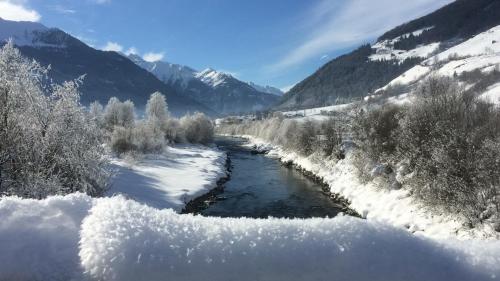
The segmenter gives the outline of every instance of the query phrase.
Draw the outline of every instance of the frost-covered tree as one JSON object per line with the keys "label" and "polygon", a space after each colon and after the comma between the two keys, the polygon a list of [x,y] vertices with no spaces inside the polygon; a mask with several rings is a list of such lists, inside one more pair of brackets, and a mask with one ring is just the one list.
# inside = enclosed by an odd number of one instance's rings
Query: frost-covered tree
{"label": "frost-covered tree", "polygon": [[127,127],[131,127],[134,125],[135,119],[135,107],[133,102],[129,100],[126,101],[120,104],[118,117],[119,123],[120,126]]}
{"label": "frost-covered tree", "polygon": [[202,113],[196,113],[192,115],[186,115],[180,119],[180,123],[184,133],[186,140],[191,143],[196,143],[207,144],[213,141],[214,131],[213,125],[210,119]]}
{"label": "frost-covered tree", "polygon": [[95,121],[99,126],[102,126],[104,121],[104,108],[100,102],[96,101],[92,103],[91,103],[89,107],[89,117]]}
{"label": "frost-covered tree", "polygon": [[48,84],[46,77],[47,70],[35,62],[26,60],[12,44],[8,43],[0,49],[0,113],[1,117],[0,136],[0,194],[18,195],[23,197],[40,198],[53,194],[65,194],[70,192],[79,191],[94,195],[101,195],[106,187],[107,177],[106,162],[103,156],[101,132],[95,122],[89,118],[83,107],[79,104],[78,81],[55,85]]}
{"label": "frost-covered tree", "polygon": [[156,92],[152,94],[147,102],[146,109],[146,113],[148,121],[155,121],[159,120],[162,121],[167,119],[168,117],[168,109],[166,100],[164,94],[163,96],[160,92]]}
{"label": "frost-covered tree", "polygon": [[104,121],[105,127],[109,129],[109,130],[113,130],[114,126],[115,126],[119,125],[120,121],[120,119],[121,103],[119,99],[115,97],[111,97],[108,102],[105,108],[104,115]]}

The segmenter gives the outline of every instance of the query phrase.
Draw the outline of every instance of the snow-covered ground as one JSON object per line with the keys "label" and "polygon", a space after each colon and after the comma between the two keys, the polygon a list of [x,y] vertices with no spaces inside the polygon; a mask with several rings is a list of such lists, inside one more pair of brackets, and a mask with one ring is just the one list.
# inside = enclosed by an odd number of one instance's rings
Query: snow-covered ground
{"label": "snow-covered ground", "polygon": [[370,56],[370,60],[374,61],[379,60],[394,60],[403,61],[409,58],[426,58],[439,50],[440,45],[441,44],[437,42],[426,45],[420,45],[415,48],[411,50],[400,50],[394,49],[394,44],[398,42],[402,39],[407,38],[412,34],[413,36],[417,36],[421,35],[424,31],[432,29],[434,27],[427,27],[410,33],[399,36],[393,39],[380,41],[373,45],[372,48],[376,53]]}
{"label": "snow-covered ground", "polygon": [[351,202],[350,207],[370,221],[381,222],[395,226],[421,236],[438,239],[454,238],[459,239],[500,239],[500,234],[496,232],[488,225],[472,229],[466,228],[466,221],[460,217],[442,214],[437,210],[429,210],[411,196],[406,189],[393,190],[381,185],[386,183],[376,180],[364,184],[358,178],[356,169],[353,165],[353,154],[349,152],[346,158],[337,162],[310,157],[303,157],[293,152],[287,151],[278,146],[274,146],[264,141],[248,136],[244,136],[250,140],[250,145],[268,151],[270,156],[278,157],[284,162],[292,162],[299,167],[310,172],[323,179],[329,186],[332,193],[340,194]]}
{"label": "snow-covered ground", "polygon": [[109,195],[122,194],[139,202],[158,208],[170,208],[179,211],[191,200],[204,194],[215,188],[218,180],[226,175],[226,153],[215,148],[211,148],[203,146],[187,145],[180,145],[173,147],[167,147],[162,155],[146,155],[141,159],[132,164],[122,159],[115,159],[111,162],[118,171],[113,178],[111,188],[108,193]]}
{"label": "snow-covered ground", "polygon": [[500,82],[489,87],[488,88],[480,97],[483,99],[496,104],[500,104]]}
{"label": "snow-covered ground", "polygon": [[[420,81],[432,73],[449,77],[476,70],[484,72],[490,72],[500,67],[500,25],[477,35],[472,38],[433,56],[427,59],[420,64],[410,69],[381,89],[385,89],[391,85],[411,85]],[[499,100],[493,100],[496,102]]]}
{"label": "snow-covered ground", "polygon": [[460,240],[453,239],[437,240],[417,236],[380,222],[341,216],[331,219],[226,219],[177,214],[171,210],[160,210],[120,197],[94,199],[82,194],[50,197],[44,200],[30,200],[13,197],[4,197],[0,201],[0,280],[118,280],[123,281],[154,280],[288,280],[387,280],[497,280],[500,276],[500,241]]}

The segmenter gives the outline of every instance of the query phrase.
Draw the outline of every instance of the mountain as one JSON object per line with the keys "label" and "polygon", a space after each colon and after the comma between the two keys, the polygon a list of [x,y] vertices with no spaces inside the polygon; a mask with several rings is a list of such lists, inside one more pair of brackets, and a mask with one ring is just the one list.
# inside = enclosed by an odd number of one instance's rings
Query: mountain
{"label": "mountain", "polygon": [[159,79],[180,93],[194,100],[215,111],[225,115],[230,114],[246,113],[268,109],[278,101],[279,97],[272,87],[263,87],[241,81],[229,74],[209,68],[199,72],[189,67],[161,61],[152,62],[148,62],[136,55],[131,54],[127,57],[139,66],[155,75]]}
{"label": "mountain", "polygon": [[264,86],[259,85],[252,82],[248,82],[248,84],[258,91],[265,93],[272,94],[277,96],[281,96],[285,93],[283,91],[279,89],[268,85]]}
{"label": "mountain", "polygon": [[[379,99],[388,98],[389,103],[393,99],[402,102],[407,101],[412,96],[408,94],[423,80],[432,75],[452,77],[460,81],[465,88],[485,99],[495,103],[500,104],[500,24],[476,35],[471,38],[443,51],[437,53],[413,67],[393,80],[383,87],[379,89],[367,99]],[[390,98],[397,96],[397,98]]]}
{"label": "mountain", "polygon": [[457,0],[428,15],[401,25],[380,36],[374,45],[364,45],[349,53],[334,59],[323,66],[310,76],[293,87],[290,91],[285,94],[276,108],[281,109],[294,109],[324,106],[360,99],[379,89],[404,73],[426,61],[437,54],[458,45],[476,35],[500,24],[500,0]]}
{"label": "mountain", "polygon": [[144,107],[150,94],[156,91],[162,92],[166,97],[172,114],[177,116],[196,111],[204,112],[210,115],[216,115],[216,112],[180,93],[173,87],[162,82],[153,75],[118,53],[93,49],[74,37],[56,28],[48,28],[38,23],[9,21],[0,19],[0,42],[4,42],[10,38],[19,49],[24,56],[34,59],[44,66],[50,66],[49,76],[56,82],[71,80],[85,75],[84,83],[80,89],[82,94],[81,100],[84,105],[96,100],[104,104],[114,95],[122,100],[131,99],[139,109]]}

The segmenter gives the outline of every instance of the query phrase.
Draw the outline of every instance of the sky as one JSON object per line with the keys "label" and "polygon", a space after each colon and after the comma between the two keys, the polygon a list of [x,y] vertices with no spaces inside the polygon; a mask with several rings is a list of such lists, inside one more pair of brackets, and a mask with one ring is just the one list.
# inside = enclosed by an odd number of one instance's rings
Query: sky
{"label": "sky", "polygon": [[199,70],[209,67],[226,72],[242,80],[286,89],[310,75],[317,69],[332,59],[353,49],[364,43],[370,43],[390,28],[438,9],[453,0],[259,0],[49,0],[0,0],[0,17],[11,20],[37,21],[47,26],[60,28],[95,48],[137,54],[149,61],[161,60],[186,65]]}

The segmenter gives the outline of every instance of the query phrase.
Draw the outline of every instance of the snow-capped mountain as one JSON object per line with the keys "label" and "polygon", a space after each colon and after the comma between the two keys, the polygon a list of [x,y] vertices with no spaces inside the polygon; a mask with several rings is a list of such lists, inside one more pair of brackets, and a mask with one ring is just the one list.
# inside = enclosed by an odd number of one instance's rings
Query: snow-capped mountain
{"label": "snow-capped mountain", "polygon": [[177,64],[174,64],[162,61],[150,62],[144,60],[139,56],[135,54],[131,54],[127,57],[141,67],[147,70],[153,74],[162,81],[168,84],[175,84],[179,83],[183,89],[187,86],[190,80],[194,79],[197,72],[193,69],[189,67]]}
{"label": "snow-capped mountain", "polygon": [[266,93],[271,94],[278,96],[282,96],[284,93],[283,91],[279,89],[268,85],[264,86],[259,85],[252,82],[248,82],[248,84],[258,91]]}
{"label": "snow-capped mountain", "polygon": [[219,72],[213,69],[209,68],[206,69],[196,74],[196,78],[213,88],[216,88],[226,83],[227,83],[227,81],[231,79],[236,79],[229,74],[228,74],[221,72]]}
{"label": "snow-capped mountain", "polygon": [[54,81],[61,82],[75,79],[85,74],[84,84],[79,88],[82,94],[81,99],[82,103],[87,104],[96,100],[106,104],[110,97],[115,96],[123,100],[130,99],[140,108],[144,106],[150,94],[156,91],[164,93],[169,101],[169,108],[174,115],[182,115],[188,112],[200,111],[212,115],[217,115],[215,112],[179,92],[174,88],[162,82],[150,73],[116,52],[109,52],[93,49],[74,37],[57,28],[48,28],[39,23],[0,20],[0,45],[11,39],[24,56],[37,61],[42,65],[52,67],[48,74]]}
{"label": "snow-capped mountain", "polygon": [[3,42],[10,39],[18,46],[33,46],[44,43],[40,41],[40,34],[49,30],[49,29],[40,23],[23,21],[15,22],[17,21],[10,21],[0,18],[0,41]]}
{"label": "snow-capped mountain", "polygon": [[279,98],[277,94],[271,94],[268,89],[261,87],[257,89],[255,84],[251,84],[241,81],[229,74],[209,68],[199,72],[190,67],[161,61],[153,62],[148,62],[136,55],[129,55],[128,58],[141,67],[147,70],[168,85],[187,96],[222,114],[243,113],[267,109],[275,104]]}

